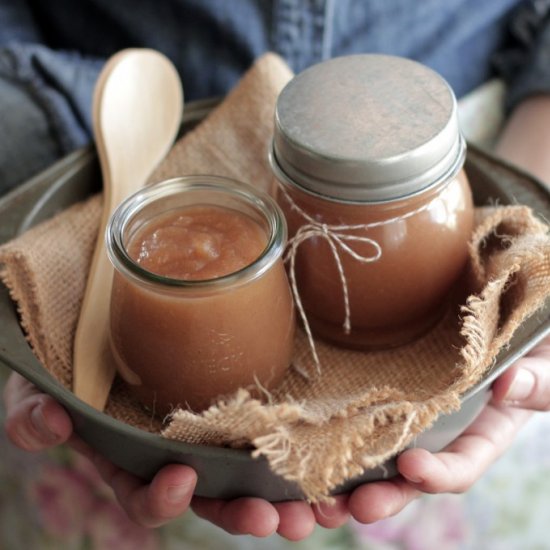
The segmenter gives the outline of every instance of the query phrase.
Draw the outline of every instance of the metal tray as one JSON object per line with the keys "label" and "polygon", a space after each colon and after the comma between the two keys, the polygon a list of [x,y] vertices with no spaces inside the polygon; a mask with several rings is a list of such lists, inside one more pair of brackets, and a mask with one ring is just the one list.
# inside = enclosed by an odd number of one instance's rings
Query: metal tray
{"label": "metal tray", "polygon": [[[0,363],[20,373],[65,406],[73,419],[76,434],[117,465],[145,479],[149,479],[164,465],[175,462],[187,464],[196,469],[198,476],[197,495],[221,498],[234,498],[240,496],[255,496],[274,501],[304,498],[298,487],[273,473],[265,459],[253,459],[248,451],[188,444],[169,440],[125,424],[88,406],[54,380],[33,355],[19,324],[15,306],[10,299],[6,288],[0,285]],[[95,149],[89,147],[74,152],[0,200],[0,243],[10,239],[92,193],[100,189],[100,174]],[[450,415],[441,416],[433,426],[416,439],[415,445],[433,451],[440,450],[464,430],[478,414],[490,396],[490,384],[500,374],[550,332],[550,303],[519,328],[509,347],[502,351],[494,365],[482,381],[463,396],[461,409]],[[489,154],[470,146],[466,167],[474,192],[475,203],[479,205],[497,202],[501,204],[521,203],[530,206],[545,219],[550,219],[550,194],[545,186],[527,174],[494,158]],[[336,489],[335,493],[346,491],[366,481],[376,480],[395,473],[395,460],[390,460],[382,467],[366,471],[362,476],[350,480]],[[181,131],[188,131],[213,108],[216,99],[188,104]]]}

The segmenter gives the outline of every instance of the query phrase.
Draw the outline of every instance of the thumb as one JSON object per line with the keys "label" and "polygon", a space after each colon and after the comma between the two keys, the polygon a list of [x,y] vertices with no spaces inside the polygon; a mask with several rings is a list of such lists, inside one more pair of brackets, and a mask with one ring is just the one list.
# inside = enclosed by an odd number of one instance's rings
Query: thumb
{"label": "thumb", "polygon": [[72,422],[64,408],[51,397],[43,393],[20,375],[13,373],[8,380],[4,389],[4,402],[6,409],[5,431],[11,442],[23,450],[32,451],[38,451],[62,443],[68,439],[72,431]]}
{"label": "thumb", "polygon": [[507,405],[537,411],[550,411],[550,357],[537,356],[533,357],[526,356],[518,361],[515,365],[498,378],[493,384],[493,403]]}

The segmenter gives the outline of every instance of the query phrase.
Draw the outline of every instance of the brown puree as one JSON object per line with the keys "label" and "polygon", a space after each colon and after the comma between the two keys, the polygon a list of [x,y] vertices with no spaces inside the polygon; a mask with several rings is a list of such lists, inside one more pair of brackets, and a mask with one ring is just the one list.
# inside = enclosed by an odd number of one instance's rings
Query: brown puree
{"label": "brown puree", "polygon": [[[469,239],[473,229],[473,209],[471,193],[465,173],[461,170],[451,181],[409,198],[382,203],[358,204],[330,201],[304,192],[296,187],[284,184],[284,189],[299,208],[320,223],[331,225],[363,225],[405,216],[417,210],[422,210],[414,215],[377,227],[357,230],[345,230],[341,233],[370,237],[380,245],[382,253],[379,259],[370,263],[361,263],[337,246],[349,292],[351,331],[348,335],[342,328],[345,315],[342,283],[333,253],[326,240],[317,236],[309,238],[300,245],[296,257],[296,277],[300,296],[310,325],[315,334],[335,343],[348,347],[366,349],[396,346],[416,338],[432,326],[444,312],[450,294],[466,264]],[[289,204],[280,190],[278,200],[287,220],[291,238],[305,222],[303,216]],[[344,241],[350,248],[364,257],[372,257],[376,251],[371,243]]]}
{"label": "brown puree", "polygon": [[[140,267],[161,276],[191,282],[188,286],[179,286],[142,284],[115,271],[113,284],[111,314],[111,343],[120,373],[143,403],[163,414],[178,405],[198,411],[208,407],[216,397],[230,394],[242,386],[261,398],[259,387],[269,390],[279,383],[291,361],[294,326],[293,302],[280,256],[265,272],[241,280],[238,272],[258,259],[264,252],[268,239],[265,229],[247,214],[233,209],[209,206],[186,206],[158,216],[139,229],[129,240],[127,253]],[[228,275],[228,282],[211,286],[202,282]]]}
{"label": "brown puree", "polygon": [[267,243],[267,236],[260,226],[248,216],[234,210],[213,206],[191,206],[159,217],[145,226],[133,237],[128,246],[128,254],[143,268],[163,276],[183,280],[205,280],[219,277],[233,273],[252,263],[262,253]]}

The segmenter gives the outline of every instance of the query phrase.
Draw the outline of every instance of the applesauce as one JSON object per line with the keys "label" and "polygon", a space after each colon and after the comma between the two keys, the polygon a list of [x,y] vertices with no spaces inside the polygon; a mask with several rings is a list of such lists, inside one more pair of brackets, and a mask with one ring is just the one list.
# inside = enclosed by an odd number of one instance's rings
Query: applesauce
{"label": "applesauce", "polygon": [[467,177],[463,169],[466,147],[458,126],[456,99],[448,84],[435,72],[409,59],[373,54],[344,57],[322,62],[297,75],[282,91],[277,101],[273,146],[270,155],[277,198],[289,225],[289,272],[295,283],[295,298],[304,323],[318,336],[342,346],[360,349],[379,349],[405,344],[427,331],[444,313],[468,259],[468,242],[473,229],[473,203]]}
{"label": "applesauce", "polygon": [[286,238],[286,227],[279,208],[270,198],[245,185],[224,178],[191,176],[172,180],[146,188],[128,199],[114,214],[107,231],[108,252],[115,267],[111,303],[111,347],[120,374],[138,398],[147,406],[164,415],[178,405],[199,412],[215,400],[244,387],[260,398],[280,382],[291,362],[294,330],[294,306],[281,256]]}
{"label": "applesauce", "polygon": [[267,244],[267,237],[260,225],[247,215],[237,211],[217,206],[187,206],[156,218],[147,224],[131,239],[127,247],[129,256],[141,267],[153,273],[174,279],[191,280],[204,280],[218,278],[238,271],[252,263],[260,256]]}

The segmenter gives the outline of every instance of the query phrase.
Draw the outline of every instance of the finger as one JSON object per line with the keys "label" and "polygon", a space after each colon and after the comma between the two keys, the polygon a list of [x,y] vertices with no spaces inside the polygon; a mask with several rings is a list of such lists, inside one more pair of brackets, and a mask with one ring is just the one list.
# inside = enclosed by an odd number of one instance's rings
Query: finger
{"label": "finger", "polygon": [[11,442],[20,448],[27,451],[39,451],[64,442],[69,438],[72,432],[72,423],[65,409],[52,398],[42,393],[35,387],[19,375],[12,375],[8,381],[5,390],[6,402],[6,410],[5,431]]}
{"label": "finger", "polygon": [[274,506],[279,515],[279,524],[276,532],[281,536],[291,541],[298,541],[310,536],[315,527],[316,521],[315,515],[310,505],[305,502],[299,501],[291,501],[287,502],[275,503]]}
{"label": "finger", "polygon": [[399,512],[408,504],[420,495],[420,491],[408,483],[402,477],[397,477],[391,480],[367,483],[359,487],[352,492],[349,498],[349,510],[353,518],[362,523],[369,524],[393,516]]}
{"label": "finger", "polygon": [[527,409],[541,411],[550,411],[550,351],[545,355],[529,355],[517,361],[514,367],[510,368],[493,383],[493,401]]}
{"label": "finger", "polygon": [[8,412],[25,398],[33,394],[41,394],[40,390],[26,379],[17,373],[12,372],[7,381],[4,387],[3,394],[3,402]]}
{"label": "finger", "polygon": [[279,524],[279,514],[272,504],[262,499],[256,498],[240,498],[229,501],[199,497],[195,497],[192,502],[193,511],[200,517],[213,523],[231,534],[252,535],[258,537],[266,537],[275,533]]}
{"label": "finger", "polygon": [[343,526],[349,519],[350,515],[348,503],[349,497],[348,495],[339,495],[334,498],[334,502],[330,504],[324,503],[316,504],[312,507],[317,523],[323,527],[332,529]]}
{"label": "finger", "polygon": [[137,477],[117,467],[102,457],[95,456],[94,461],[102,477],[112,488],[118,501],[130,519],[136,523],[145,527],[152,528],[160,526],[184,513],[188,509],[196,485],[197,477],[193,469],[183,465],[169,465],[160,470],[155,476],[151,483],[147,484]]}
{"label": "finger", "polygon": [[399,471],[413,486],[422,491],[432,493],[448,492],[459,493],[466,491],[505,450],[511,443],[519,430],[531,415],[528,411],[506,407],[487,406],[468,429],[442,452],[433,454],[423,449],[410,449],[401,454],[397,461]]}
{"label": "finger", "polygon": [[70,438],[67,440],[67,444],[74,450],[80,454],[84,456],[93,462],[94,457],[96,453],[90,446],[77,436],[73,433]]}

